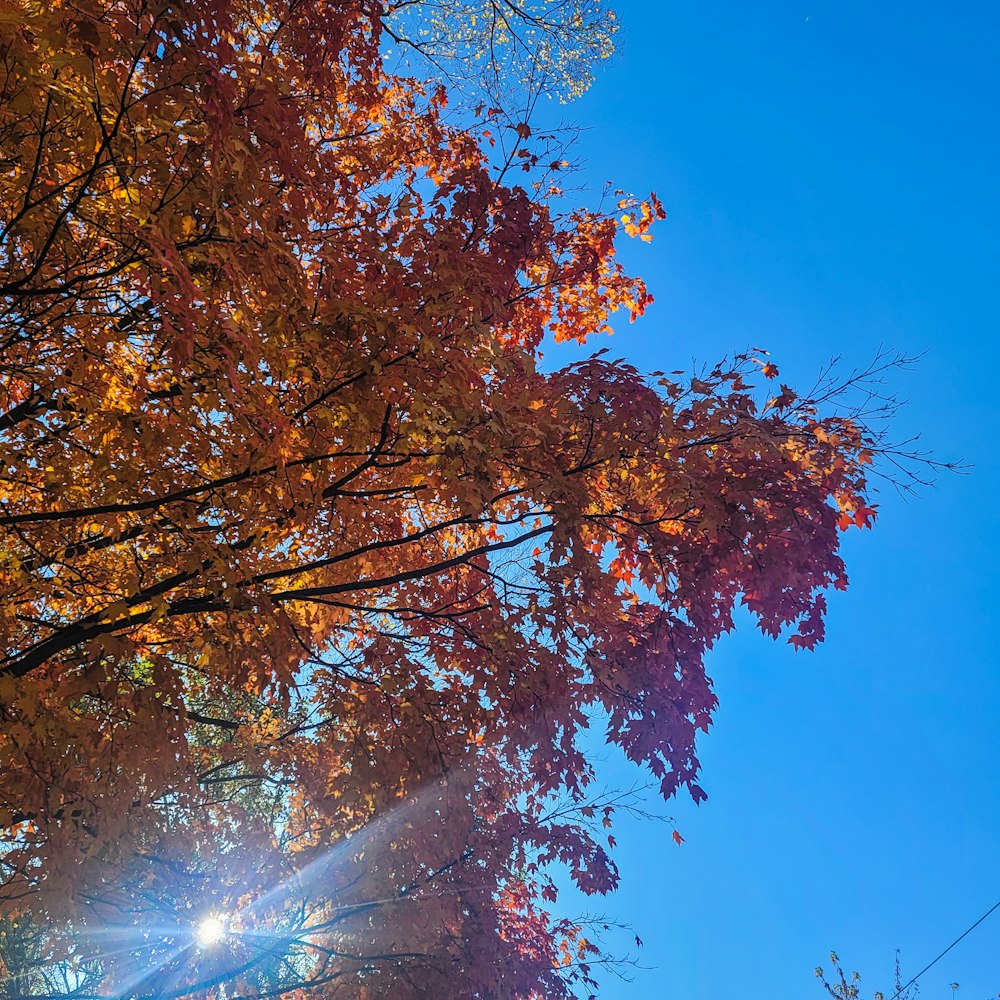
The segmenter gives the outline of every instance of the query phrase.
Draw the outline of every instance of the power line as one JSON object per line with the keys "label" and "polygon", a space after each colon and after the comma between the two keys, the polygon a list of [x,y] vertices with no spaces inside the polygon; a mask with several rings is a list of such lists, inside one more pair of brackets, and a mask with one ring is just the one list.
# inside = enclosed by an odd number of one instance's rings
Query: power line
{"label": "power line", "polygon": [[890,1000],[897,1000],[898,997],[932,967],[957,944],[996,910],[1000,907],[1000,901],[999,901],[992,907],[954,941],[931,962],[911,979],[905,986],[899,988]]}

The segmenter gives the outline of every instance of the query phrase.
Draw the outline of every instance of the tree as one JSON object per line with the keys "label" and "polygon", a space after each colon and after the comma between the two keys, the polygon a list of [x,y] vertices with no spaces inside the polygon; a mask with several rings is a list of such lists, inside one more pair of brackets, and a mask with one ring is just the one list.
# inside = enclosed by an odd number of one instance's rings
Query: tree
{"label": "tree", "polygon": [[[815,968],[815,974],[820,983],[833,1000],[857,1000],[861,995],[860,981],[862,976],[856,971],[851,973],[850,978],[846,975],[836,952],[830,952],[830,959],[835,977],[829,980],[822,967]],[[920,990],[915,982],[903,983],[899,954],[897,950],[894,968],[894,985],[895,989],[891,1000],[915,1000]],[[885,1000],[885,992],[875,991],[872,1000]]]}
{"label": "tree", "polygon": [[451,84],[475,93],[485,90],[494,102],[503,104],[505,95],[544,94],[566,101],[580,96],[593,82],[596,65],[612,56],[618,25],[616,14],[601,0],[562,0],[556,4],[538,0],[406,0],[388,7],[384,30],[404,55],[415,52],[436,67],[445,67]]}
{"label": "tree", "polygon": [[[877,442],[859,419],[834,415],[785,386],[759,399],[752,375],[774,380],[778,369],[756,353],[681,382],[596,355],[554,373],[539,369],[542,338],[587,340],[619,309],[637,318],[650,296],[614,259],[617,234],[647,237],[660,203],[623,198],[613,213],[563,211],[529,124],[489,113],[469,126],[444,120],[445,90],[385,70],[380,4],[321,0],[3,0],[0,10],[2,380],[0,384],[0,637],[0,915],[33,931],[18,974],[51,984],[46,968],[61,962],[106,996],[252,995],[558,997],[589,987],[597,949],[585,926],[551,916],[551,864],[563,864],[588,893],[617,884],[607,833],[614,807],[589,800],[592,770],[577,741],[592,709],[607,716],[607,739],[652,773],[665,797],[683,788],[700,801],[695,733],[709,729],[715,702],[703,657],[744,603],[765,631],[807,649],[821,638],[825,587],[846,585],[838,532],[872,520],[865,474]],[[214,914],[222,940],[198,944],[200,920]],[[491,162],[489,139],[510,136],[505,159]]]}

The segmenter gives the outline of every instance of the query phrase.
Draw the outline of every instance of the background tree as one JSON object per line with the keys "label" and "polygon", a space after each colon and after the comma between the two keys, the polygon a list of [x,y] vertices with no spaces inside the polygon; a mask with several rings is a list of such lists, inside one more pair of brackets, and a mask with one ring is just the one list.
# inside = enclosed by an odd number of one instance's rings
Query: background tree
{"label": "background tree", "polygon": [[0,922],[0,1000],[15,1000],[26,997],[92,994],[100,988],[103,972],[98,966],[81,961],[79,953],[67,952],[56,956],[53,938],[47,928],[35,926],[29,918],[22,916],[18,919],[6,919]]}
{"label": "background tree", "polygon": [[[840,959],[836,952],[830,952],[830,961],[833,967],[833,978],[829,978],[822,967],[815,968],[815,974],[820,983],[833,1000],[857,1000],[861,995],[861,974],[855,971],[848,976],[843,969]],[[897,950],[894,968],[894,992],[891,996],[893,1000],[915,1000],[919,992],[919,988],[915,983],[903,984],[899,954]],[[885,992],[875,991],[872,1000],[885,1000]]]}
{"label": "background tree", "polygon": [[500,104],[511,94],[545,95],[567,101],[580,96],[592,83],[597,65],[612,56],[618,26],[617,15],[601,0],[564,0],[554,3],[540,0],[518,3],[507,0],[407,0],[387,6],[383,27],[404,56],[415,53],[429,64],[444,69],[452,85],[476,94],[483,91]]}
{"label": "background tree", "polygon": [[[703,659],[742,601],[766,632],[807,648],[822,638],[823,588],[846,585],[838,532],[872,520],[865,473],[878,442],[855,417],[825,414],[826,392],[754,394],[752,375],[774,380],[777,368],[759,355],[715,367],[684,383],[597,356],[550,374],[538,370],[542,338],[587,340],[619,309],[638,317],[650,297],[614,260],[616,234],[645,237],[661,206],[623,198],[613,214],[556,211],[548,183],[520,185],[547,168],[527,122],[490,120],[488,130],[444,121],[444,89],[384,69],[382,6],[317,0],[128,0],[36,3],[0,2],[0,300],[3,304],[0,455],[0,914],[43,930],[42,962],[83,963],[107,996],[255,995],[561,997],[590,985],[595,946],[584,927],[551,916],[551,864],[562,863],[587,893],[615,887],[610,812],[590,803],[591,768],[577,742],[592,709],[607,718],[606,739],[652,773],[665,797],[684,787],[700,801],[695,734],[708,728],[716,704]],[[513,139],[503,162],[491,163],[488,142],[498,125]],[[210,946],[197,930],[208,914],[224,915],[224,935]]]}

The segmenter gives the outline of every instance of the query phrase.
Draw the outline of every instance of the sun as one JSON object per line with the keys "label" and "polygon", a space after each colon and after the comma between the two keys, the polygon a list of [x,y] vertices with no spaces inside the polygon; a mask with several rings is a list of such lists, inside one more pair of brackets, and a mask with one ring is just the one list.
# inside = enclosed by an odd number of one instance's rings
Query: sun
{"label": "sun", "polygon": [[217,944],[224,937],[227,928],[224,918],[217,914],[210,914],[202,919],[197,925],[195,931],[195,938],[198,945],[202,948],[209,948]]}

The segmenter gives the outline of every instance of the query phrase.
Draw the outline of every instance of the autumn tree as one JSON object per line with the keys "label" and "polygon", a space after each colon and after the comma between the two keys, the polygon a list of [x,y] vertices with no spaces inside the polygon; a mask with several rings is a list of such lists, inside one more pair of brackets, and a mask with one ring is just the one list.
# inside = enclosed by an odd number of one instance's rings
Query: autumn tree
{"label": "autumn tree", "polygon": [[[615,310],[638,317],[650,296],[615,260],[617,235],[646,236],[660,203],[623,200],[612,213],[560,209],[530,124],[487,113],[479,125],[446,121],[444,88],[386,70],[384,6],[356,0],[0,0],[0,538],[0,914],[14,941],[0,958],[46,988],[72,971],[78,996],[562,997],[589,988],[597,949],[585,926],[553,916],[553,863],[587,892],[608,892],[618,880],[580,735],[592,711],[606,718],[606,739],[651,773],[665,797],[684,789],[700,801],[695,734],[708,729],[716,703],[703,659],[743,603],[767,633],[809,648],[822,637],[825,587],[846,585],[838,532],[872,519],[864,475],[874,444],[864,426],[782,386],[760,397],[751,384],[779,385],[766,357],[741,358],[683,383],[597,356],[550,373],[538,366],[543,338],[582,341],[605,330]],[[496,163],[486,131],[509,137],[508,156]]]}

